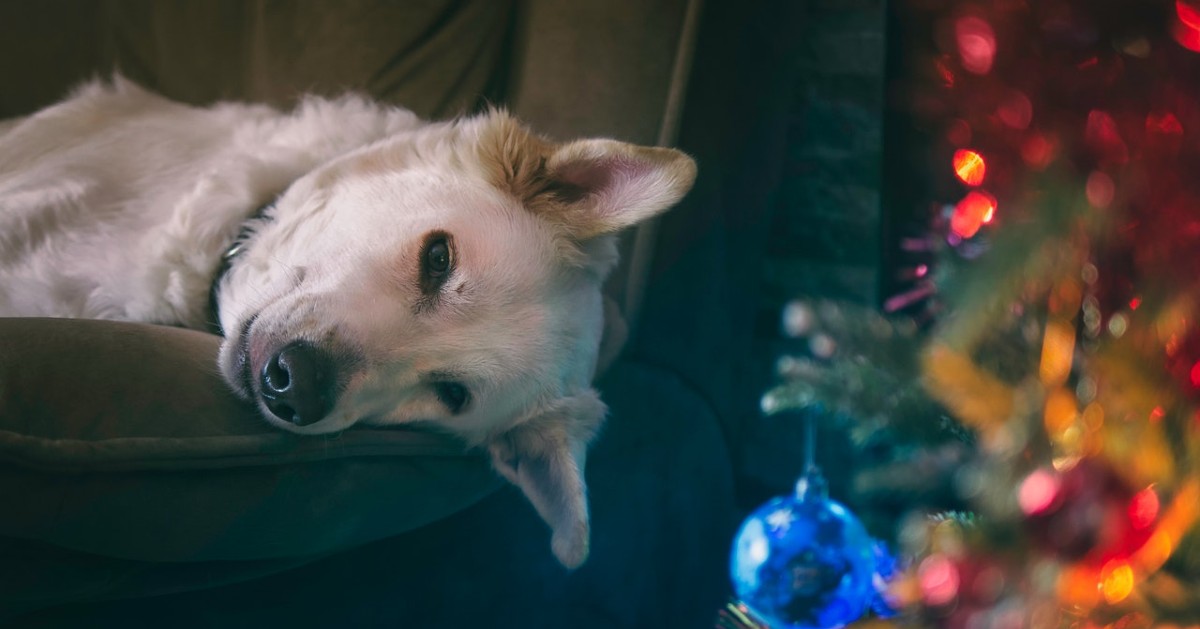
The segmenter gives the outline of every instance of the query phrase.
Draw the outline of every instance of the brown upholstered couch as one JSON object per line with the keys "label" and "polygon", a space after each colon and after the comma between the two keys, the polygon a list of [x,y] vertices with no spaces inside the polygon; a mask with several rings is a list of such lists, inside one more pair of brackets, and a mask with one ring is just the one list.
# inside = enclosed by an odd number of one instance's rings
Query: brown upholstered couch
{"label": "brown upholstered couch", "polygon": [[[720,558],[712,558],[731,515],[729,466],[712,409],[671,372],[618,360],[599,383],[613,414],[588,466],[594,525],[592,560],[573,574],[560,569],[548,551],[547,532],[520,494],[502,485],[480,456],[445,438],[407,431],[355,429],[334,437],[301,438],[273,431],[226,391],[214,373],[216,338],[203,333],[136,324],[0,318],[0,622],[31,626],[212,626],[216,625],[577,627],[687,626],[710,617],[721,594]],[[698,0],[476,0],[277,2],[266,0],[45,0],[37,2],[0,1],[0,119],[24,114],[61,98],[74,83],[115,70],[172,98],[200,104],[230,98],[288,104],[303,92],[363,91],[430,117],[447,117],[499,102],[551,136],[605,135],[648,144],[670,144],[677,125],[699,12]],[[623,263],[607,291],[634,329],[655,239],[653,225],[625,238]]]}

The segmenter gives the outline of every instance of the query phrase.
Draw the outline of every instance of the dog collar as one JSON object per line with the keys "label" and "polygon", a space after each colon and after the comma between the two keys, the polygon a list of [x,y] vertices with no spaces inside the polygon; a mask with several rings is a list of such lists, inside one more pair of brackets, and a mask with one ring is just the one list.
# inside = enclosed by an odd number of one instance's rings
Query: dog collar
{"label": "dog collar", "polygon": [[217,299],[219,285],[232,266],[234,260],[243,252],[252,233],[251,225],[263,217],[268,209],[274,205],[274,199],[255,210],[241,225],[235,238],[220,256],[217,268],[210,286],[208,305],[208,323],[209,331],[223,336],[224,332],[220,323]]}

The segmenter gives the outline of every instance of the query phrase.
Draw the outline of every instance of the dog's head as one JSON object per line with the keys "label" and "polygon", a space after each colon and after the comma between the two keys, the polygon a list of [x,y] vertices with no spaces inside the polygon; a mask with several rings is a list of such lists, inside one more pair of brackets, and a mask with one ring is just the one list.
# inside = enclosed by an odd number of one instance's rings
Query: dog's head
{"label": "dog's head", "polygon": [[234,388],[257,403],[270,423],[301,434],[339,431],[359,421],[377,424],[432,423],[490,451],[496,470],[521,488],[554,531],[553,550],[566,566],[578,565],[587,555],[588,519],[582,472],[586,447],[606,412],[591,386],[603,324],[601,283],[616,262],[615,232],[667,209],[688,191],[696,174],[693,161],[680,152],[597,139],[555,144],[539,138],[501,111],[451,123],[437,124],[391,138],[337,159],[292,184],[261,222],[218,289],[219,316],[227,335],[221,349],[221,371]]}

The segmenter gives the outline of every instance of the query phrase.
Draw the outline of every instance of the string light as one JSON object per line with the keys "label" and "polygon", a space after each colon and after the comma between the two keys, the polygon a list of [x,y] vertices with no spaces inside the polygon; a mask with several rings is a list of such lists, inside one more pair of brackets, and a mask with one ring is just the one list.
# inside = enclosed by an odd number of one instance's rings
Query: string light
{"label": "string light", "polygon": [[951,219],[951,229],[954,234],[963,239],[971,238],[978,232],[982,225],[992,221],[997,207],[996,199],[982,190],[972,190],[955,206]]}
{"label": "string light", "polygon": [[986,164],[984,158],[977,152],[965,149],[955,151],[953,158],[953,165],[955,173],[962,182],[971,186],[978,186],[983,182],[986,172]]}

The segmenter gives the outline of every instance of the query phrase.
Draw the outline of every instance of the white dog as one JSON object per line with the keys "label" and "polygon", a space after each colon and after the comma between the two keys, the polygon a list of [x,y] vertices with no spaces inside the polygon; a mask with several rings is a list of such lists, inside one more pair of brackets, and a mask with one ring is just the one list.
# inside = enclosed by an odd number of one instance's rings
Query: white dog
{"label": "white dog", "polygon": [[591,386],[602,326],[601,282],[616,262],[614,232],[662,212],[686,194],[696,174],[693,161],[680,152],[595,138],[558,145],[540,138],[500,110],[444,124],[423,122],[406,110],[381,106],[357,97],[305,100],[290,114],[262,106],[225,103],[202,109],[173,103],[118,78],[86,85],[64,102],[23,119],[0,122],[0,316],[42,316],[117,319],[206,328],[216,316],[225,335],[219,358],[221,374],[233,389],[259,406],[267,422],[301,434],[339,431],[359,421],[375,424],[432,423],[490,451],[496,470],[521,488],[553,530],[552,550],[565,566],[578,566],[588,555],[588,517],[582,473],[586,446],[606,412]]}

